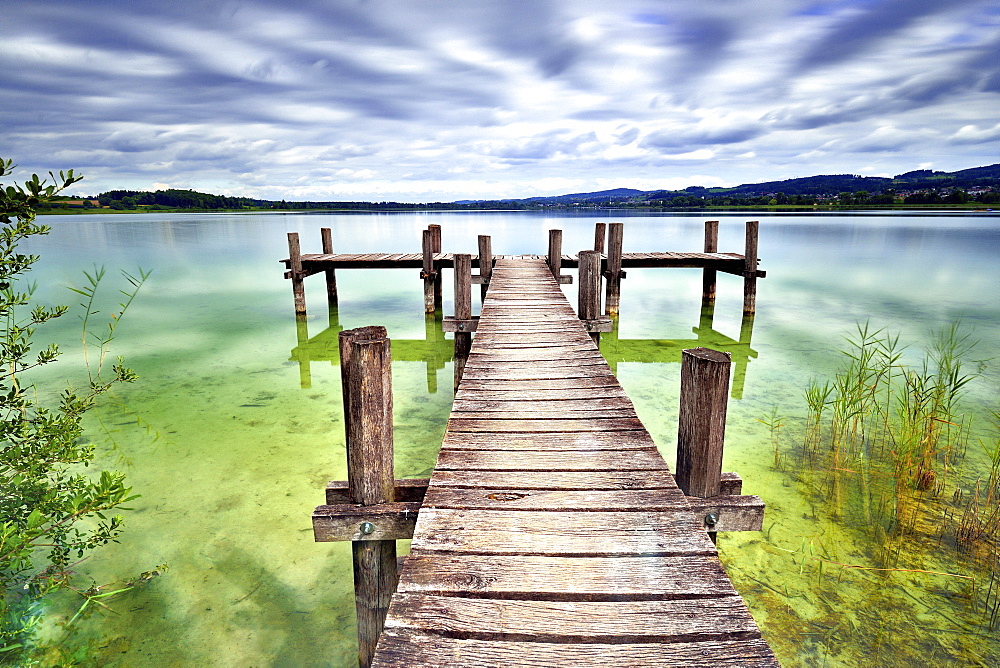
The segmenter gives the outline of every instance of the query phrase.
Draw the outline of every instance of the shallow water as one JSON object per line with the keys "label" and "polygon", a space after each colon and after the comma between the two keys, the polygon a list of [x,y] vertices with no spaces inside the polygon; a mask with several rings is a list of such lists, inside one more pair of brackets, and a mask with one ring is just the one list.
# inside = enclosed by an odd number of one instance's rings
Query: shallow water
{"label": "shallow water", "polygon": [[[421,229],[434,222],[442,226],[445,251],[476,253],[476,235],[489,233],[495,253],[544,253],[548,228],[563,228],[565,252],[591,247],[595,221],[625,221],[625,250],[700,250],[704,214],[651,216],[620,212],[569,215],[490,212],[482,213],[90,216],[46,218],[54,233],[30,244],[43,258],[36,273],[41,301],[75,303],[68,290],[95,261],[114,271],[142,266],[155,272],[121,325],[114,347],[141,376],[101,418],[114,441],[103,449],[103,465],[123,467],[138,494],[120,545],[110,546],[80,569],[99,583],[117,581],[167,562],[168,572],[111,604],[117,614],[92,615],[79,626],[98,664],[130,666],[353,666],[354,617],[349,545],[313,543],[309,519],[327,480],[345,478],[339,373],[328,352],[338,327],[385,324],[393,341],[397,477],[423,477],[432,469],[451,401],[450,340],[422,315],[422,292],[417,270],[339,271],[340,308],[330,322],[321,277],[307,279],[308,331],[295,327],[289,283],[281,278],[287,231],[300,232],[305,253],[319,251],[319,227],[331,227],[338,252],[418,252]],[[730,344],[739,361],[729,413],[725,467],[744,476],[744,492],[763,496],[768,505],[764,533],[721,536],[720,549],[729,571],[784,666],[910,665],[917,660],[988,666],[1000,659],[1000,645],[984,633],[968,602],[965,580],[898,571],[881,573],[821,565],[815,555],[848,564],[869,563],[871,548],[850,522],[820,507],[787,471],[775,470],[769,433],[757,419],[777,404],[785,415],[803,414],[801,395],[809,378],[832,372],[843,337],[860,320],[891,328],[918,345],[930,330],[960,318],[979,341],[978,358],[1000,355],[1000,222],[995,215],[720,215],[720,250],[742,253],[744,220],[761,219],[760,256],[769,277],[759,282],[757,317],[743,322],[741,280],[722,274],[710,327],[700,306],[700,270],[630,269],[624,283],[618,331],[601,345],[667,460],[673,462],[681,347]],[[39,341],[59,340],[67,352],[50,377],[78,376],[79,323],[71,314],[39,333]],[[994,362],[969,392],[974,411],[995,403],[1000,376]],[[71,600],[52,609],[52,615],[72,615]],[[446,286],[444,313],[452,311]]]}

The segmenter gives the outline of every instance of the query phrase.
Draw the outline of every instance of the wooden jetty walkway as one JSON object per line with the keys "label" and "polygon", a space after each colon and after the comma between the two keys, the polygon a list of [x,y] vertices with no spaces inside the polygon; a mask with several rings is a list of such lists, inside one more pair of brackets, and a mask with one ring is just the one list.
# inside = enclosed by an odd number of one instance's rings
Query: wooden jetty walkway
{"label": "wooden jetty walkway", "polygon": [[[384,327],[367,327],[338,333],[344,397],[349,480],[329,484],[326,504],[315,509],[313,523],[316,541],[352,540],[360,667],[602,666],[778,666],[775,657],[719,561],[714,539],[717,531],[761,530],[764,505],[759,497],[742,495],[739,476],[721,473],[731,355],[702,347],[683,351],[677,470],[672,474],[595,342],[612,321],[600,316],[600,282],[624,278],[619,225],[617,248],[563,256],[551,234],[548,256],[493,256],[480,236],[480,276],[471,276],[472,255],[441,255],[426,231],[422,264],[426,298],[438,303],[441,262],[455,267],[455,315],[443,323],[454,334],[455,398],[436,466],[430,480],[393,480],[391,349]],[[646,253],[657,261],[694,262],[705,270],[705,300],[714,301],[715,271],[723,268],[710,245],[706,224],[706,254]],[[747,285],[744,318],[752,323],[754,283],[758,276],[755,222],[746,255],[734,258]],[[309,269],[295,242],[290,245],[289,278],[326,270],[332,307],[331,263],[344,261],[328,253]],[[579,306],[575,313],[562,292],[561,262],[579,264]],[[484,285],[481,316],[471,316],[471,284],[475,278]],[[410,551],[397,572],[396,539],[413,538]],[[397,253],[352,262],[401,262]],[[298,313],[301,290],[293,289]]]}
{"label": "wooden jetty walkway", "polygon": [[694,515],[628,398],[542,260],[498,260],[441,449],[416,525],[411,545],[374,659],[373,666],[722,666],[777,665],[750,614],[721,567],[702,518]]}

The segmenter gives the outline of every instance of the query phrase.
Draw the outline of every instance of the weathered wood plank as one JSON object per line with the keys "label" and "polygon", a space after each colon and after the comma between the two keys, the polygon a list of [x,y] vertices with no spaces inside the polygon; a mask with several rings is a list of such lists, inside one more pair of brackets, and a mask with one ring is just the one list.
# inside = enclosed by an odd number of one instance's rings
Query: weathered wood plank
{"label": "weathered wood plank", "polygon": [[526,401],[559,400],[563,398],[567,400],[576,400],[591,397],[598,399],[611,399],[628,397],[619,384],[605,384],[597,385],[580,383],[577,387],[562,388],[540,387],[536,385],[529,387],[516,388],[506,385],[497,387],[498,383],[474,383],[466,381],[456,394],[456,401],[474,397],[479,399],[491,401]]}
{"label": "weathered wood plank", "polygon": [[417,526],[420,540],[411,544],[411,554],[424,554],[438,551],[486,554],[531,554],[563,556],[715,555],[715,549],[700,523],[689,513],[649,511],[601,512],[558,512],[471,510],[426,508],[421,510]]}
{"label": "weathered wood plank", "polygon": [[582,643],[613,642],[652,642],[667,643],[758,639],[760,634],[740,596],[714,598],[625,601],[553,601],[468,598],[417,593],[398,593],[393,600],[394,613],[387,626],[486,640]]}
{"label": "weathered wood plank", "polygon": [[568,471],[550,472],[528,471],[491,471],[435,471],[432,475],[432,484],[453,487],[462,487],[503,488],[511,490],[530,489],[554,489],[577,490],[601,489],[608,490],[645,489],[678,489],[672,475],[667,471],[648,470],[628,471]]}
{"label": "weathered wood plank", "polygon": [[685,512],[688,508],[688,501],[671,490],[532,490],[514,491],[504,488],[459,488],[437,487],[430,491],[424,502],[424,508],[443,508],[477,510],[543,510],[583,512],[588,511],[621,511],[666,510]]}
{"label": "weathered wood plank", "polygon": [[545,432],[523,433],[512,432],[506,433],[463,433],[455,432],[447,433],[443,442],[442,450],[455,449],[499,450],[602,450],[607,449],[623,451],[656,447],[647,431],[626,431],[624,432]]}
{"label": "weathered wood plank", "polygon": [[489,470],[498,471],[509,470],[532,471],[609,471],[668,470],[666,463],[654,448],[642,450],[628,450],[620,451],[610,450],[546,451],[444,450],[439,454],[436,470]]}
{"label": "weathered wood plank", "polygon": [[[420,502],[399,503],[399,502],[365,506],[354,504],[322,505],[315,508],[312,519],[315,542],[354,541],[372,541],[408,539],[413,535],[415,525],[421,506]],[[362,525],[367,522],[371,525],[371,531],[365,533],[362,529]]]}
{"label": "weathered wood plank", "polygon": [[651,668],[684,666],[694,668],[777,668],[778,664],[766,643],[762,639],[676,643],[568,643],[489,641],[453,638],[394,628],[384,632],[374,668],[508,668],[512,666],[531,666],[535,668],[638,668]]}
{"label": "weathered wood plank", "polygon": [[695,598],[736,595],[716,556],[622,557],[612,559],[580,557],[546,557],[526,555],[501,555],[434,554],[429,556],[411,556],[406,564],[401,583],[401,591],[490,596],[498,598],[529,598],[539,600],[633,600],[655,598]]}
{"label": "weathered wood plank", "polygon": [[530,408],[530,412],[535,413],[599,412],[607,410],[634,410],[630,401],[624,397],[612,397],[610,398],[531,400],[523,399],[498,400],[480,399],[456,399],[453,403],[453,414],[460,414],[472,412],[513,411],[520,411],[526,408]]}
{"label": "weathered wood plank", "polygon": [[[555,419],[567,420],[574,419],[625,418],[636,418],[636,413],[632,407],[604,408],[593,406],[588,409],[578,410],[564,410],[552,409],[539,411],[518,409],[509,407],[505,410],[493,411],[482,410],[476,411],[468,411],[454,410],[451,415],[452,419],[496,420]],[[522,406],[528,406],[522,402]]]}
{"label": "weathered wood plank", "polygon": [[491,419],[493,420],[452,418],[448,423],[448,431],[455,432],[555,432],[614,431],[642,430],[643,426],[639,418],[615,418],[601,419],[597,418],[557,419],[529,419],[517,420]]}

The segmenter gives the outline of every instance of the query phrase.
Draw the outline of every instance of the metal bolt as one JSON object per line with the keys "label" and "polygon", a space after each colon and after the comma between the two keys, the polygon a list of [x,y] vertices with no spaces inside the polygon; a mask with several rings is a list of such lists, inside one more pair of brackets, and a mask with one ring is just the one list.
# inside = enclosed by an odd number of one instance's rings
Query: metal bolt
{"label": "metal bolt", "polygon": [[719,519],[717,513],[710,513],[705,517],[704,522],[707,527],[713,527],[717,525]]}
{"label": "metal bolt", "polygon": [[459,331],[464,331],[465,327],[465,325],[461,323],[458,326]]}
{"label": "metal bolt", "polygon": [[373,534],[376,528],[374,524],[370,522],[365,522],[360,525],[360,531],[362,535],[368,535]]}

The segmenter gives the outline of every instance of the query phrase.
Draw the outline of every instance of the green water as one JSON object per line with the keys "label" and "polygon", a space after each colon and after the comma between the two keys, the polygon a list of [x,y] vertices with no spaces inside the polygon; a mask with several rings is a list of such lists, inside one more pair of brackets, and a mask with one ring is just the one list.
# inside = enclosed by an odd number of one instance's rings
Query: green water
{"label": "green water", "polygon": [[[96,261],[112,269],[142,266],[155,272],[124,322],[114,348],[141,376],[102,417],[114,441],[103,447],[102,464],[124,468],[138,494],[122,541],[80,567],[99,584],[113,582],[167,562],[168,572],[110,604],[115,611],[83,619],[78,640],[90,640],[93,664],[129,666],[353,666],[354,617],[349,545],[313,543],[309,519],[327,480],[345,478],[338,370],[328,352],[338,327],[385,324],[393,340],[397,477],[422,477],[432,469],[451,402],[450,339],[422,315],[422,290],[417,270],[340,271],[340,308],[331,323],[321,277],[307,279],[308,331],[295,327],[289,283],[282,276],[286,231],[300,232],[305,253],[319,251],[319,227],[332,227],[335,249],[345,252],[416,252],[426,224],[441,224],[445,251],[476,253],[476,235],[492,234],[494,253],[544,253],[548,228],[563,228],[565,252],[591,247],[595,221],[625,221],[625,250],[700,250],[705,215],[557,215],[491,212],[438,214],[85,216],[50,218],[53,234],[31,245],[43,258],[36,275],[41,300],[75,302],[66,288]],[[760,256],[769,276],[759,283],[757,316],[751,323],[742,319],[742,282],[722,274],[710,323],[700,304],[700,270],[630,269],[624,282],[619,329],[601,345],[664,455],[673,462],[679,377],[678,350],[695,342],[736,349],[738,386],[730,403],[725,468],[743,475],[745,493],[760,494],[768,504],[764,533],[720,536],[719,546],[728,570],[784,666],[931,665],[995,665],[1000,649],[971,606],[967,580],[900,571],[878,572],[833,567],[814,557],[860,566],[872,560],[863,529],[820,506],[789,471],[775,470],[769,431],[757,420],[777,403],[786,415],[804,414],[802,392],[810,378],[833,372],[843,335],[866,318],[918,344],[930,330],[960,318],[979,341],[978,358],[1000,357],[1000,222],[995,215],[772,215],[720,214],[720,250],[742,252],[744,220],[761,219]],[[55,375],[73,376],[78,325],[71,315],[41,333],[39,340],[59,340],[67,352]],[[996,405],[1000,376],[993,361],[970,391],[971,411]],[[953,571],[963,564],[942,544],[933,565],[922,551],[915,569]],[[52,619],[73,615],[72,600],[52,608]],[[450,289],[445,289],[445,313],[451,313]],[[966,468],[979,467],[971,448]]]}

